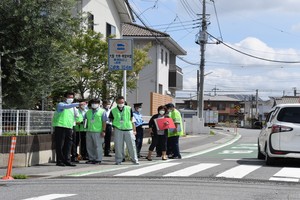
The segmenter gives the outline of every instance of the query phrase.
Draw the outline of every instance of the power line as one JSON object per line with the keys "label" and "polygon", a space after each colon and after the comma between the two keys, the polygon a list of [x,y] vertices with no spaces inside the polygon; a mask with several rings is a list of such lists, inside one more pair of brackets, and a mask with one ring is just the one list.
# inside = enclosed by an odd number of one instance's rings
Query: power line
{"label": "power line", "polygon": [[266,61],[271,62],[282,63],[291,64],[295,63],[293,64],[300,64],[300,61],[288,61],[276,60],[268,59],[260,57],[246,53],[234,48],[231,46],[218,39],[212,35],[207,32],[208,35],[210,35],[210,37],[214,38],[217,42],[217,44],[222,44],[227,47],[237,52],[247,56],[250,57],[257,59]]}

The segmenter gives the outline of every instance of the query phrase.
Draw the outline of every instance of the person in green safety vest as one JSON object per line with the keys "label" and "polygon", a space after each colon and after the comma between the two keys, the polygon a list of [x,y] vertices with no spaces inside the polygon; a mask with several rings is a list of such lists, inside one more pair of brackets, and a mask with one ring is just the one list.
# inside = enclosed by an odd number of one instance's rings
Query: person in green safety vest
{"label": "person in green safety vest", "polygon": [[56,158],[56,165],[59,166],[76,166],[75,164],[71,163],[71,152],[73,132],[73,127],[76,123],[75,118],[75,114],[74,109],[78,106],[85,105],[86,103],[85,102],[77,103],[73,103],[75,94],[72,92],[66,92],[64,95],[64,101],[59,103],[53,117],[54,137],[55,142]]}
{"label": "person in green safety vest", "polygon": [[133,115],[131,107],[125,105],[125,100],[123,96],[119,96],[116,100],[117,106],[112,109],[109,118],[112,123],[114,130],[114,137],[115,153],[115,157],[116,165],[120,165],[124,157],[123,153],[124,149],[124,143],[125,141],[128,151],[128,152],[132,162],[137,165],[139,164],[137,154],[135,142],[135,138],[136,130],[133,121],[132,122]]}
{"label": "person in green safety vest", "polygon": [[168,130],[167,152],[169,158],[172,159],[181,159],[181,156],[179,148],[179,137],[182,136],[183,136],[183,127],[182,118],[180,113],[175,107],[173,103],[168,103],[167,105],[166,103],[167,110],[168,108],[169,117],[173,119],[174,125],[175,123],[176,128]]}
{"label": "person in green safety vest", "polygon": [[[77,159],[83,160],[87,160],[88,156],[86,148],[86,130],[84,127],[86,120],[85,115],[87,111],[87,106],[85,105],[81,105],[83,106],[79,106],[77,110],[78,116],[76,119],[76,124],[74,128],[73,138],[73,142],[71,154],[71,161],[79,163],[79,160]],[[79,149],[79,153],[77,152],[78,146],[80,147]],[[79,100],[79,102],[84,102],[84,100]]]}
{"label": "person in green safety vest", "polygon": [[89,160],[85,163],[90,164],[100,164],[102,160],[103,149],[102,145],[104,141],[105,132],[106,128],[106,124],[107,118],[105,110],[100,107],[100,100],[98,99],[94,99],[92,100],[91,101],[91,109],[90,109],[86,112],[87,126],[86,140],[86,144],[88,155]]}

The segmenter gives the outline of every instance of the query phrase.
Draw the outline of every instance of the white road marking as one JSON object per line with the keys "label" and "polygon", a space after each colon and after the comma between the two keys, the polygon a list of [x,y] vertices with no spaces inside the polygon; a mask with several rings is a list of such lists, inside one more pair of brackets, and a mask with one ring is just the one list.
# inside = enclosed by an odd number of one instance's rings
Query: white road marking
{"label": "white road marking", "polygon": [[25,199],[22,200],[51,200],[61,198],[73,196],[78,195],[76,194],[51,194],[47,195],[41,196]]}
{"label": "white road marking", "polygon": [[201,171],[214,167],[219,165],[221,164],[207,163],[202,163],[197,165],[196,165],[179,170],[165,175],[163,176],[167,176],[178,177],[176,176],[186,177],[194,174]]}
{"label": "white road marking", "polygon": [[285,167],[283,168],[275,174],[274,173],[273,177],[288,178],[296,178],[300,179],[300,168]]}
{"label": "white road marking", "polygon": [[231,147],[231,149],[251,149],[256,150],[257,148],[258,147],[248,146],[233,146],[235,147]]}
{"label": "white road marking", "polygon": [[225,150],[221,152],[218,153],[221,154],[248,154],[254,152],[251,150]]}
{"label": "white road marking", "polygon": [[282,178],[276,177],[272,177],[268,180],[275,181],[279,181],[294,182],[299,182],[299,179],[293,178]]}
{"label": "white road marking", "polygon": [[252,165],[240,165],[226,171],[222,173],[217,175],[216,177],[220,177],[233,178],[242,178],[248,174],[256,170],[262,166]]}
{"label": "white road marking", "polygon": [[119,174],[113,175],[116,176],[137,176],[141,175],[155,171],[166,168],[174,166],[179,164],[181,163],[163,163],[154,165],[146,167],[145,167],[138,169],[129,171]]}
{"label": "white road marking", "polygon": [[255,144],[238,144],[238,146],[251,146],[254,147],[252,146],[256,147],[258,146],[258,145],[254,143]]}

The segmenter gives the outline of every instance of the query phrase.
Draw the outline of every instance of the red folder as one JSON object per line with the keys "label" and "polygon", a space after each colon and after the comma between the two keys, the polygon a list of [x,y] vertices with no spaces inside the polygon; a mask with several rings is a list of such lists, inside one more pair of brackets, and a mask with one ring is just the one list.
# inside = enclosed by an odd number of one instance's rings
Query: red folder
{"label": "red folder", "polygon": [[158,130],[162,130],[176,128],[174,123],[172,119],[170,118],[158,118],[154,120],[157,128]]}

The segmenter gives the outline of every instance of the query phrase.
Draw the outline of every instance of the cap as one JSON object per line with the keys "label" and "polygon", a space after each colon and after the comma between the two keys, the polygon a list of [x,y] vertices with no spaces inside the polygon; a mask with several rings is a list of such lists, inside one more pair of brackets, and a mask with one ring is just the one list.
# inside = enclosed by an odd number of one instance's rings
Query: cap
{"label": "cap", "polygon": [[133,103],[134,107],[141,107],[143,103],[134,103],[134,105]]}
{"label": "cap", "polygon": [[175,107],[173,103],[169,103],[165,105],[167,108],[171,108]]}

